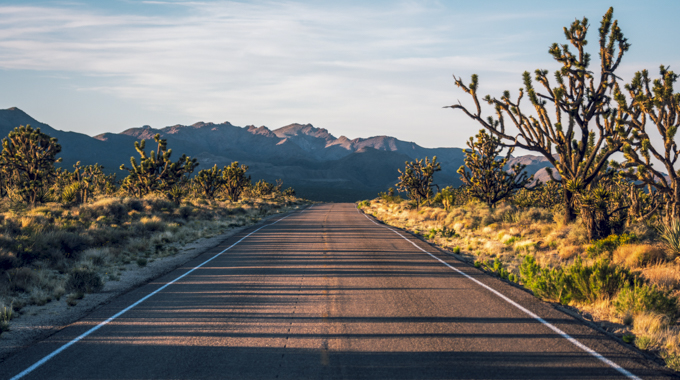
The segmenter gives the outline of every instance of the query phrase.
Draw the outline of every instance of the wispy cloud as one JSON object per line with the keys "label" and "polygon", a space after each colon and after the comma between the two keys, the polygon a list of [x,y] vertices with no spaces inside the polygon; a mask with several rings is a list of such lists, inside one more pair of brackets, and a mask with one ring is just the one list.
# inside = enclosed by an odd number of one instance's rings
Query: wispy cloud
{"label": "wispy cloud", "polygon": [[[458,9],[435,2],[405,1],[380,5],[354,4],[319,5],[315,2],[146,1],[128,3],[131,7],[120,9],[71,6],[0,6],[0,70],[32,70],[60,75],[77,74],[82,79],[72,85],[80,90],[100,93],[134,101],[141,107],[158,112],[169,109],[203,120],[249,120],[275,124],[297,121],[314,123],[349,134],[359,135],[387,133],[394,128],[402,128],[404,138],[412,138],[419,133],[408,129],[422,122],[442,127],[452,122],[439,114],[440,107],[462,96],[454,89],[451,73],[466,76],[476,72],[483,73],[482,84],[489,92],[520,87],[519,75],[523,70],[544,67],[549,63],[545,47],[527,46],[525,42],[543,39],[527,27],[508,28],[507,25],[554,17],[559,11],[531,12]],[[141,4],[147,7],[145,12],[133,12]],[[367,123],[374,123],[374,132],[365,130]],[[562,32],[556,27],[550,31],[559,36]]]}

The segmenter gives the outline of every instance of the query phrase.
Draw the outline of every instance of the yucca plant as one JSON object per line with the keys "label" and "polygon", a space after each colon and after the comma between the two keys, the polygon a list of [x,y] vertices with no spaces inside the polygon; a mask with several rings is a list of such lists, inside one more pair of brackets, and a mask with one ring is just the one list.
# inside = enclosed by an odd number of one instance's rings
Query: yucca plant
{"label": "yucca plant", "polygon": [[10,320],[12,319],[13,309],[11,304],[9,307],[3,306],[1,311],[0,309],[0,334],[3,334],[1,333],[9,330],[9,328]]}
{"label": "yucca plant", "polygon": [[661,224],[661,225],[658,229],[659,234],[663,241],[665,246],[672,255],[677,257],[680,253],[680,219],[671,219]]}

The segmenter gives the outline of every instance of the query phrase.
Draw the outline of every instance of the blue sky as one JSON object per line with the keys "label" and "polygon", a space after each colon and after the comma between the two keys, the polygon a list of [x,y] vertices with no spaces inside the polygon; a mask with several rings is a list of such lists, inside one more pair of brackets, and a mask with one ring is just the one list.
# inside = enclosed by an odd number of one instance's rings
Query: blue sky
{"label": "blue sky", "polygon": [[[596,34],[600,19],[612,3],[600,1],[484,1],[352,1],[318,2],[123,0],[93,1],[0,1],[0,108],[15,106],[58,129],[95,135],[107,131],[116,132],[146,124],[159,128],[170,125],[229,121],[235,125],[265,125],[273,129],[295,122],[308,123],[351,138],[390,135],[428,147],[460,146],[480,128],[458,111],[441,108],[459,101],[469,105],[469,100],[454,84],[451,74],[468,78],[472,73],[480,74],[481,92],[498,95],[506,88],[516,95],[523,71],[544,68],[553,71],[556,67],[546,51],[552,42],[564,43],[562,28],[577,18],[589,17],[591,52],[597,65]],[[627,82],[635,71],[647,68],[654,74],[662,63],[678,71],[680,52],[674,39],[679,33],[680,1],[617,1],[614,15],[632,46],[618,74]]]}

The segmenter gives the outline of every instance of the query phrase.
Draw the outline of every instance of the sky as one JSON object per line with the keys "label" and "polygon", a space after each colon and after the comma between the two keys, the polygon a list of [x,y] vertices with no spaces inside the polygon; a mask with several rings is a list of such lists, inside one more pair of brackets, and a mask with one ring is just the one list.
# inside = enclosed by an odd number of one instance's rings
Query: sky
{"label": "sky", "polygon": [[586,16],[591,23],[589,49],[597,66],[597,27],[608,6],[615,5],[614,15],[632,46],[617,73],[627,83],[638,70],[647,69],[656,77],[660,63],[680,71],[680,52],[674,39],[680,32],[678,1],[554,1],[192,1],[169,0],[147,1],[119,0],[62,1],[0,0],[0,108],[18,107],[35,118],[55,128],[93,135],[147,125],[157,128],[178,124],[228,121],[237,126],[262,125],[274,129],[293,123],[307,123],[350,138],[389,135],[427,147],[460,147],[481,128],[459,111],[442,107],[456,103],[471,105],[469,97],[455,86],[452,75],[463,77],[467,83],[471,74],[480,74],[480,93],[499,97],[506,88],[516,97],[524,70],[559,68],[546,51],[553,42],[566,43],[562,28]]}

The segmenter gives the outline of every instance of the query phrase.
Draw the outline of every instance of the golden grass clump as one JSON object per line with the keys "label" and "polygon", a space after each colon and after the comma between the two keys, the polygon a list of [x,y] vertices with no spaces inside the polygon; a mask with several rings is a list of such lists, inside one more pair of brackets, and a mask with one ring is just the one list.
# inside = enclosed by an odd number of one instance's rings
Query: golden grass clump
{"label": "golden grass clump", "polygon": [[676,288],[680,287],[680,267],[674,263],[655,263],[657,264],[650,265],[641,269],[641,275],[652,284],[654,284],[663,288],[668,289]]}
{"label": "golden grass clump", "polygon": [[665,260],[666,256],[663,250],[658,246],[647,244],[626,244],[621,246],[620,246],[613,252],[612,261],[617,264],[622,264],[630,268],[638,268],[651,263],[659,262]]}
{"label": "golden grass clump", "polygon": [[664,348],[667,341],[678,333],[669,328],[669,323],[668,319],[665,315],[651,312],[643,312],[636,315],[633,322],[633,332],[636,337],[635,343],[638,348],[645,350],[658,350]]}
{"label": "golden grass clump", "polygon": [[582,252],[583,250],[581,246],[577,246],[572,245],[568,246],[563,246],[559,248],[558,253],[559,257],[563,260],[569,260],[573,258]]}

